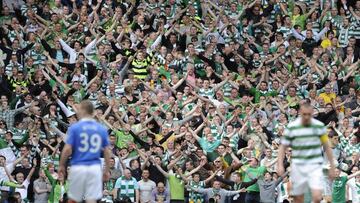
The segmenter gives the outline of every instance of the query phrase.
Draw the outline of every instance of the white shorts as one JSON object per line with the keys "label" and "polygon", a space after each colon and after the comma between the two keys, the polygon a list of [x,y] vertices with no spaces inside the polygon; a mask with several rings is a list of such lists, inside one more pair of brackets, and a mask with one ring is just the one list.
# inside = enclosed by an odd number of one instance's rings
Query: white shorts
{"label": "white shorts", "polygon": [[103,175],[101,165],[96,165],[84,166],[86,165],[76,166],[70,166],[69,177],[68,176],[69,184],[69,190],[68,195],[70,199],[75,201],[80,202],[84,200],[98,200],[102,198],[102,192],[103,187],[102,176]]}
{"label": "white shorts", "polygon": [[304,165],[296,164],[292,163],[290,175],[290,179],[292,184],[292,195],[296,196],[305,194],[309,189],[314,190],[323,190],[324,186],[324,184],[323,169],[321,164]]}

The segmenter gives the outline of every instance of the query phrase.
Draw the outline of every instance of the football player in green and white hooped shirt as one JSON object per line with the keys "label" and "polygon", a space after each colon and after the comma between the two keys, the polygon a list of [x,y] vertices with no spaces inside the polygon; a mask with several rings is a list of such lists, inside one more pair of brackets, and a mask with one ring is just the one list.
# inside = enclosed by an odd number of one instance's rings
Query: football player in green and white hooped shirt
{"label": "football player in green and white hooped shirt", "polygon": [[330,164],[329,176],[330,178],[334,177],[334,171],[335,169],[332,151],[329,145],[329,142],[325,125],[312,117],[313,113],[313,107],[307,103],[303,103],[300,108],[300,116],[295,120],[289,123],[286,128],[279,148],[278,161],[278,175],[283,175],[285,171],[283,163],[286,149],[288,147],[292,147],[292,160],[290,178],[293,184],[292,190],[292,194],[296,203],[304,202],[304,195],[310,187],[312,195],[313,202],[318,203],[322,200],[323,180],[323,174],[322,165],[324,161],[323,158],[323,147]]}

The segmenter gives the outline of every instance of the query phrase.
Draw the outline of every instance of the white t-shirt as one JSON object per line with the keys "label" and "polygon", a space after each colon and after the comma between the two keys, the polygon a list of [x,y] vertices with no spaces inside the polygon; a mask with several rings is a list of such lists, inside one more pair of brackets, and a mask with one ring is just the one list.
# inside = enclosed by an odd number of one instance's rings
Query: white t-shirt
{"label": "white t-shirt", "polygon": [[[261,166],[265,166],[265,165],[269,164],[274,161],[274,158],[269,159],[266,157],[265,157],[261,160],[260,164]],[[277,171],[276,170],[275,165],[277,164],[273,164],[270,168],[271,172]]]}
{"label": "white t-shirt", "polygon": [[72,82],[77,81],[83,86],[86,86],[87,84],[87,78],[82,74],[78,75],[74,75],[72,79]]}
{"label": "white t-shirt", "polygon": [[141,202],[145,202],[143,203],[150,202],[151,200],[151,196],[152,190],[156,188],[156,186],[155,182],[151,181],[152,180],[148,180],[145,182],[144,180],[141,180],[137,183],[139,184],[140,198]]}
{"label": "white t-shirt", "polygon": [[27,193],[28,187],[30,183],[26,178],[25,181],[21,184],[26,188],[17,188],[16,187],[15,192],[19,192],[23,201],[25,199],[27,198]]}
{"label": "white t-shirt", "polygon": [[356,185],[356,180],[357,179],[354,178],[350,179],[347,183],[347,184],[349,187],[349,200],[352,200],[353,203],[360,203],[360,198],[358,194],[358,189]]}

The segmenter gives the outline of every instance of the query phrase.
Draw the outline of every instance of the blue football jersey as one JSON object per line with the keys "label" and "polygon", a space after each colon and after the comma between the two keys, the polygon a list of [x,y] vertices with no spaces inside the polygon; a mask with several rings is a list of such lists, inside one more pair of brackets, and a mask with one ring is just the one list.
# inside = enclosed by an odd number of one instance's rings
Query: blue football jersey
{"label": "blue football jersey", "polygon": [[81,119],[80,121],[70,126],[67,133],[67,137],[65,143],[72,146],[72,156],[70,162],[71,165],[89,165],[100,164],[100,157],[103,149],[109,145],[108,134],[107,129],[103,125],[92,119]]}

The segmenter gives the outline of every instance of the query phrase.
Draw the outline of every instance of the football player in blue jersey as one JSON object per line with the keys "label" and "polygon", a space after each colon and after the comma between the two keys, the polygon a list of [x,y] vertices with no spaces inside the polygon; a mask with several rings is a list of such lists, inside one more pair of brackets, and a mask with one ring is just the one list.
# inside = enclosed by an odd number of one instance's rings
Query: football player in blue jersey
{"label": "football player in blue jersey", "polygon": [[[81,202],[84,200],[88,203],[94,203],[102,197],[102,186],[103,179],[106,180],[109,176],[109,162],[111,154],[109,147],[109,143],[107,129],[93,118],[94,108],[91,102],[87,100],[85,100],[80,103],[77,115],[80,120],[69,127],[65,141],[65,145],[61,155],[59,170],[59,173],[65,175],[65,167],[70,156],[70,168],[68,176],[69,184],[69,188],[68,197],[71,202]],[[100,158],[103,153],[105,160],[105,165],[102,169]]]}

